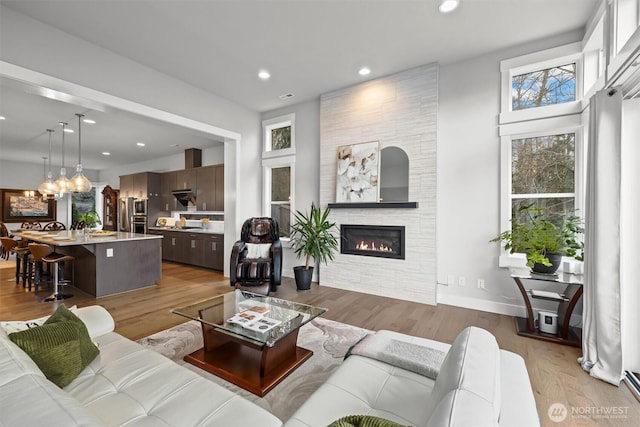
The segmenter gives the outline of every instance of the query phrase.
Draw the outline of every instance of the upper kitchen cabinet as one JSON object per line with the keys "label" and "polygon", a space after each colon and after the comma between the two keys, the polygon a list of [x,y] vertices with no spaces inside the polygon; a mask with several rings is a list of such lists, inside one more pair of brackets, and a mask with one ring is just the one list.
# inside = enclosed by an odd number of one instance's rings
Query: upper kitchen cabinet
{"label": "upper kitchen cabinet", "polygon": [[205,167],[197,168],[197,179],[196,202],[197,209],[205,211],[208,210],[212,211],[215,210],[216,190],[216,173],[215,166],[209,166]]}
{"label": "upper kitchen cabinet", "polygon": [[139,173],[120,176],[120,198],[133,197],[139,199],[150,199],[159,197],[160,193],[160,174],[151,172],[143,172]]}
{"label": "upper kitchen cabinet", "polygon": [[134,182],[133,175],[121,175],[120,178],[120,197],[125,198],[131,197],[135,197],[134,194]]}
{"label": "upper kitchen cabinet", "polygon": [[197,168],[196,204],[198,210],[211,211],[224,211],[224,164],[215,165]]}
{"label": "upper kitchen cabinet", "polygon": [[215,211],[224,211],[224,195],[225,191],[224,178],[224,164],[220,164],[215,166],[216,176],[216,183],[215,206]]}
{"label": "upper kitchen cabinet", "polygon": [[169,171],[161,174],[161,188],[160,207],[162,211],[168,212],[177,210],[177,201],[171,192],[177,189],[177,171]]}
{"label": "upper kitchen cabinet", "polygon": [[188,169],[180,170],[176,171],[176,188],[173,190],[179,190],[190,189],[195,190],[197,181],[197,171],[194,167],[194,169]]}

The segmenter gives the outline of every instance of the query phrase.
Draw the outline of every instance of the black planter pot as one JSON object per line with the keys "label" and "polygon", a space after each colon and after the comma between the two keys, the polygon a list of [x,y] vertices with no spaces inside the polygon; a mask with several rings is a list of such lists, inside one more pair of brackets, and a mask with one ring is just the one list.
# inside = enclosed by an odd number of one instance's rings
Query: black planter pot
{"label": "black planter pot", "polygon": [[313,273],[313,267],[305,268],[305,266],[296,266],[298,267],[293,267],[296,284],[298,290],[309,290],[311,286],[312,279]]}
{"label": "black planter pot", "polygon": [[551,266],[546,266],[542,264],[535,263],[532,269],[533,273],[548,274],[555,274],[560,265],[562,260],[562,253],[547,253],[546,256],[552,264]]}

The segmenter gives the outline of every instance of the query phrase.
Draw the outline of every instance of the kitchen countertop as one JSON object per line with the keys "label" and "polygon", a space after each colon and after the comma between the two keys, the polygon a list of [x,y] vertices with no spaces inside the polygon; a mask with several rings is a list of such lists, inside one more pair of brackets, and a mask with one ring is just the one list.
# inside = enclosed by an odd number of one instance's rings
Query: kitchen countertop
{"label": "kitchen countertop", "polygon": [[185,228],[179,229],[181,228],[165,227],[148,227],[148,230],[163,231],[170,231],[183,232],[194,233],[209,234],[224,235],[224,233],[222,232],[212,230],[208,230],[200,228]]}
{"label": "kitchen countertop", "polygon": [[89,231],[85,237],[83,230],[65,230],[61,231],[42,232],[40,231],[14,231],[13,234],[22,238],[41,243],[50,244],[56,246],[68,246],[109,243],[140,240],[157,239],[163,237],[157,235],[141,234],[126,232],[109,232],[114,234],[105,235],[93,234]]}

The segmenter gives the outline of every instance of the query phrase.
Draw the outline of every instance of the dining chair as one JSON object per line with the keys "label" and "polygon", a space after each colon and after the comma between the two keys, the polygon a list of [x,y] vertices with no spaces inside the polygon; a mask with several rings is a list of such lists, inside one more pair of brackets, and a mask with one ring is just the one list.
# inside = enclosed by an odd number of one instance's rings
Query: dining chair
{"label": "dining chair", "polygon": [[48,231],[55,231],[66,230],[66,226],[61,222],[55,221],[54,221],[47,223],[43,228],[43,230]]}
{"label": "dining chair", "polygon": [[23,287],[26,287],[27,277],[27,265],[28,261],[27,259],[30,252],[28,247],[20,246],[19,242],[9,237],[0,237],[3,251],[8,254],[15,253],[16,261],[16,284],[20,284],[20,277],[22,277]]}
{"label": "dining chair", "polygon": [[25,230],[41,230],[42,226],[39,222],[35,221],[24,221],[21,225],[20,229]]}

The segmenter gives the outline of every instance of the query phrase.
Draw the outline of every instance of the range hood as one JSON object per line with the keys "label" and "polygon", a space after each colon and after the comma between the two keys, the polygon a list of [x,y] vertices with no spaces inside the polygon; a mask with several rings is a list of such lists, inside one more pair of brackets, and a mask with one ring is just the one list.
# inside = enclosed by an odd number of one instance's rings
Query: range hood
{"label": "range hood", "polygon": [[185,189],[183,190],[176,190],[172,191],[172,193],[175,197],[183,206],[187,206],[191,204],[195,204],[195,195],[191,189]]}

